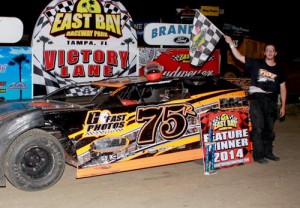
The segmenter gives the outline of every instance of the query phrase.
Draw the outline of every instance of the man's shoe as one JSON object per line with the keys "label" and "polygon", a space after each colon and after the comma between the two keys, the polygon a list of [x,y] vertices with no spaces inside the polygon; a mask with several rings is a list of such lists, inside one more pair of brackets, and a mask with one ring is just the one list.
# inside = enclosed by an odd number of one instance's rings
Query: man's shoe
{"label": "man's shoe", "polygon": [[263,158],[261,159],[253,160],[256,162],[262,164],[267,164],[269,162]]}
{"label": "man's shoe", "polygon": [[279,161],[280,159],[280,158],[272,154],[270,155],[265,156],[265,158],[271,160],[275,161]]}

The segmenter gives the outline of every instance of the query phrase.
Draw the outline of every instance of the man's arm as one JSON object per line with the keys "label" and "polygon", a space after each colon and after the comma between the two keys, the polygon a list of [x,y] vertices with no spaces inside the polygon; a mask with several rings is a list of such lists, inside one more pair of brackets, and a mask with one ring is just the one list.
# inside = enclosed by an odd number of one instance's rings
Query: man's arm
{"label": "man's arm", "polygon": [[283,117],[284,117],[286,113],[286,106],[287,92],[286,83],[284,82],[280,84],[280,96],[281,102],[280,115],[278,116]]}
{"label": "man's arm", "polygon": [[245,56],[240,53],[237,49],[236,46],[232,40],[230,36],[224,35],[225,41],[229,44],[229,48],[230,47],[233,54],[235,58],[243,63],[245,63]]}

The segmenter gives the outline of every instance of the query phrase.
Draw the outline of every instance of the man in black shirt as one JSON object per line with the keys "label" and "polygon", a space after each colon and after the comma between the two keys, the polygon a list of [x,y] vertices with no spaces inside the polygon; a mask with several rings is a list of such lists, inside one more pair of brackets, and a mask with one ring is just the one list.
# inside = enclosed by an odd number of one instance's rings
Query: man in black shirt
{"label": "man in black shirt", "polygon": [[251,76],[251,83],[249,88],[250,106],[250,117],[252,125],[251,139],[253,143],[253,157],[254,161],[263,164],[269,163],[266,159],[277,161],[281,159],[273,154],[273,142],[275,138],[275,134],[273,129],[275,121],[277,118],[277,103],[278,95],[280,95],[281,106],[279,114],[280,118],[284,118],[286,111],[286,99],[287,93],[285,76],[276,62],[275,58],[277,54],[276,47],[272,44],[266,45],[264,51],[265,59],[254,59],[246,57],[239,52],[230,36],[224,35],[225,41],[228,43],[235,58],[245,64],[247,70]]}

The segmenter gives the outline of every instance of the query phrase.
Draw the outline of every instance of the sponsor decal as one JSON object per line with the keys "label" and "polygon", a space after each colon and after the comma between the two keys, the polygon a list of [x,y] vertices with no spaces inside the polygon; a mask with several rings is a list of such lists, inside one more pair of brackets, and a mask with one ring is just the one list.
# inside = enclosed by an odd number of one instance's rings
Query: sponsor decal
{"label": "sponsor decal", "polygon": [[205,37],[207,32],[207,28],[202,29],[202,30],[198,27],[195,28],[197,35],[196,34],[194,38],[193,37],[191,49],[192,52],[196,52],[197,51],[202,52],[202,46],[205,41]]}
{"label": "sponsor decal", "polygon": [[189,42],[189,38],[182,36],[178,37],[177,36],[174,40],[175,43],[181,44],[185,44]]}
{"label": "sponsor decal", "polygon": [[17,83],[19,82],[14,82],[8,85],[8,89],[26,89],[27,88],[25,84],[21,82]]}
{"label": "sponsor decal", "polygon": [[103,111],[89,111],[85,122],[85,136],[96,136],[103,135],[111,133],[118,132],[122,131],[124,129],[125,121],[126,114],[111,114],[111,112],[107,110],[103,110]]}
{"label": "sponsor decal", "polygon": [[156,142],[155,138],[158,132],[161,137],[166,140],[174,140],[180,138],[186,131],[188,127],[188,121],[187,116],[196,116],[196,112],[191,104],[183,103],[178,103],[178,104],[141,107],[137,107],[136,120],[139,123],[144,123],[139,133],[137,143],[138,145],[152,144]]}
{"label": "sponsor decal", "polygon": [[105,153],[112,152],[116,152],[120,151],[128,146],[130,140],[124,137],[116,136],[114,137],[106,137],[95,140],[91,145],[91,150],[95,152]]}
{"label": "sponsor decal", "polygon": [[[172,151],[185,151],[188,145],[191,148],[199,148],[199,127],[200,123],[195,121],[197,114],[191,104],[187,103],[175,103],[177,104],[163,105],[139,106],[136,110],[136,116],[130,119],[135,119],[134,123],[128,124],[128,114],[122,113],[116,114],[112,113],[108,110],[96,111],[92,111],[88,112],[85,124],[83,138],[78,141],[77,146],[83,148],[78,150],[79,160],[80,164],[90,165],[89,161],[93,161],[92,165],[113,163],[122,159],[127,160],[132,160],[143,155],[149,157],[158,154],[163,154]],[[198,131],[192,131],[192,128],[196,128]],[[83,147],[84,143],[88,146]],[[131,125],[136,126],[133,129]],[[196,135],[193,139],[190,138]]]}

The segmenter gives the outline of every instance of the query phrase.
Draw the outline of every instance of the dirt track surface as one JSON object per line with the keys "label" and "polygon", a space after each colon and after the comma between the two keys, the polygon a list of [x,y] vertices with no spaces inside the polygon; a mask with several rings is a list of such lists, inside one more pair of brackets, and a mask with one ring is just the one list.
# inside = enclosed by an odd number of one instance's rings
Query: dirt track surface
{"label": "dirt track surface", "polygon": [[36,192],[26,192],[18,190],[8,183],[6,188],[0,188],[0,208],[64,208],[69,207],[76,208],[91,207],[114,208],[196,208],[204,207],[211,208],[219,207],[227,208],[269,208],[298,208],[300,203],[300,142],[299,138],[300,115],[288,115],[285,121],[281,123],[277,122],[276,127],[277,137],[275,142],[274,153],[282,158],[279,162],[271,161],[267,164],[254,163],[247,165],[218,170],[216,175],[204,176],[202,161],[196,161],[115,174],[83,179],[75,179],[75,171],[73,167],[67,166],[64,175],[58,183],[47,190]]}

